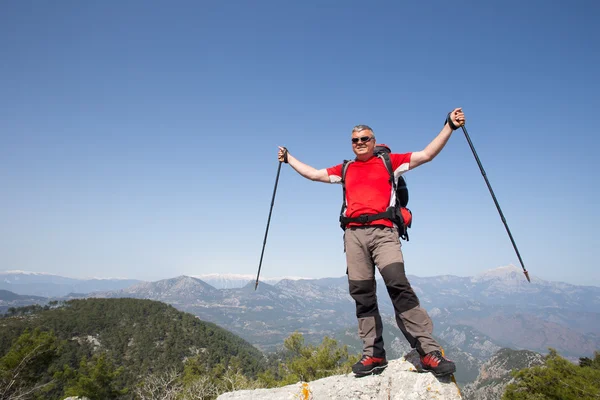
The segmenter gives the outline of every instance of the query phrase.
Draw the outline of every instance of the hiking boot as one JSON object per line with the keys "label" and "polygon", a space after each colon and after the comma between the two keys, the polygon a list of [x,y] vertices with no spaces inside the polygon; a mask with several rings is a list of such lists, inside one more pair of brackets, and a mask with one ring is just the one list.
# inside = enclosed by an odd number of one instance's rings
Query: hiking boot
{"label": "hiking boot", "polygon": [[387,366],[387,361],[385,358],[381,358],[369,356],[364,356],[360,361],[353,365],[352,370],[356,376],[360,377],[373,374],[378,374],[382,372]]}
{"label": "hiking boot", "polygon": [[432,372],[435,376],[443,376],[452,374],[456,371],[456,367],[454,363],[443,356],[441,351],[437,350],[426,354],[426,355],[421,357],[421,363],[424,370]]}

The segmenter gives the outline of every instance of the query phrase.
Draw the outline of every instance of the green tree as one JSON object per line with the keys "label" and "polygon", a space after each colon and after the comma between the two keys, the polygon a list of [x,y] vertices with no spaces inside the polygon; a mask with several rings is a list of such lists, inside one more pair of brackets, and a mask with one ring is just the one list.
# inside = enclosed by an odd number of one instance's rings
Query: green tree
{"label": "green tree", "polygon": [[[503,400],[535,400],[539,399],[562,400],[600,399],[600,369],[589,366],[578,366],[559,356],[554,349],[550,349],[550,353],[545,358],[545,364],[513,372],[515,380],[513,384],[508,385],[503,396]],[[597,351],[594,361],[600,361]]]}
{"label": "green tree", "polygon": [[594,354],[594,358],[592,359],[585,357],[580,358],[579,361],[579,365],[582,367],[589,367],[591,368],[600,370],[600,352],[597,350]]}
{"label": "green tree", "polygon": [[18,398],[23,399],[30,398],[52,385],[52,380],[39,379],[59,352],[59,343],[54,333],[41,331],[39,328],[32,331],[27,330],[20,335],[7,352],[0,360],[0,399]]}
{"label": "green tree", "polygon": [[117,379],[123,371],[123,366],[115,369],[113,363],[107,358],[105,354],[100,355],[94,355],[91,360],[83,359],[81,362],[78,370],[71,370],[66,373],[67,377],[64,394],[67,396],[74,396],[87,397],[92,400],[102,400],[117,399],[129,391],[123,388],[117,388]]}
{"label": "green tree", "polygon": [[[350,372],[352,364],[358,360],[358,356],[349,356],[347,346],[340,347],[336,341],[326,336],[319,346],[305,345],[302,334],[295,332],[284,341],[284,347],[289,352],[288,360],[282,364],[284,375],[282,381],[286,384],[301,381],[310,381],[333,375],[342,374]],[[260,378],[269,378],[264,375]]]}

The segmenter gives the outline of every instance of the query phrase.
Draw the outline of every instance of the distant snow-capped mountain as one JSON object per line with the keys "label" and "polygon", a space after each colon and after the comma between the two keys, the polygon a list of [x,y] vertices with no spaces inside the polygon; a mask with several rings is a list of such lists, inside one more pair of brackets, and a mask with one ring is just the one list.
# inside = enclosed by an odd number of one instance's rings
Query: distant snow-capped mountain
{"label": "distant snow-capped mountain", "polygon": [[[250,282],[256,282],[256,275],[242,274],[235,274],[225,273],[221,274],[217,273],[210,273],[212,274],[191,275],[192,277],[197,278],[205,282],[218,289],[226,289],[241,288],[245,286]],[[293,280],[307,279],[308,278],[294,277],[277,277],[273,278],[265,277],[260,277],[259,282],[264,282],[271,285],[274,285],[284,279]]]}
{"label": "distant snow-capped mountain", "polygon": [[527,282],[521,268],[510,265],[492,269],[473,277],[458,277],[444,276],[424,277],[409,276],[410,281],[421,302],[434,307],[442,307],[458,304],[465,301],[475,301],[490,305],[535,306],[539,307],[570,308],[580,311],[595,312],[600,308],[600,287],[574,285],[562,282],[547,281],[531,275],[531,283]]}

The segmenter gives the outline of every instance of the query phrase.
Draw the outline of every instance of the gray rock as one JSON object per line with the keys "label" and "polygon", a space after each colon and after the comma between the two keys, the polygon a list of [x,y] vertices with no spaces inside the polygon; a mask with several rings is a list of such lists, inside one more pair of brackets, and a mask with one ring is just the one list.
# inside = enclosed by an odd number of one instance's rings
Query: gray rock
{"label": "gray rock", "polygon": [[417,353],[413,351],[402,358],[395,360],[390,360],[387,368],[379,375],[374,375],[361,378],[357,378],[352,374],[333,376],[310,382],[300,382],[280,388],[266,389],[244,390],[226,393],[219,396],[216,400],[280,400],[289,399],[318,400],[379,400],[453,400],[462,399],[458,386],[453,381],[451,377],[437,378],[430,373],[419,373],[420,366]]}

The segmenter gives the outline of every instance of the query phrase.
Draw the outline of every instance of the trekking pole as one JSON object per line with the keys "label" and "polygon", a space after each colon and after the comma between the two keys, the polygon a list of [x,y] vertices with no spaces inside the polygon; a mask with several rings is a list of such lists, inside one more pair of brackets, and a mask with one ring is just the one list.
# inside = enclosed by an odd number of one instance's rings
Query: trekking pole
{"label": "trekking pole", "polygon": [[275,183],[268,218],[262,249],[259,264],[257,276],[255,284],[255,292],[259,283],[259,277],[261,269],[267,237],[274,203],[281,168],[282,162],[287,162],[287,150],[284,146],[284,151],[283,160],[279,161]]}
{"label": "trekking pole", "polygon": [[461,127],[467,140],[473,154],[476,160],[480,170],[486,183],[490,193],[493,199],[509,237],[513,247],[516,253],[526,278],[528,282],[531,282],[528,272],[525,267],[520,254],[517,247],[498,202],[490,184],[483,167],[472,143],[469,136],[464,124],[462,124]]}

